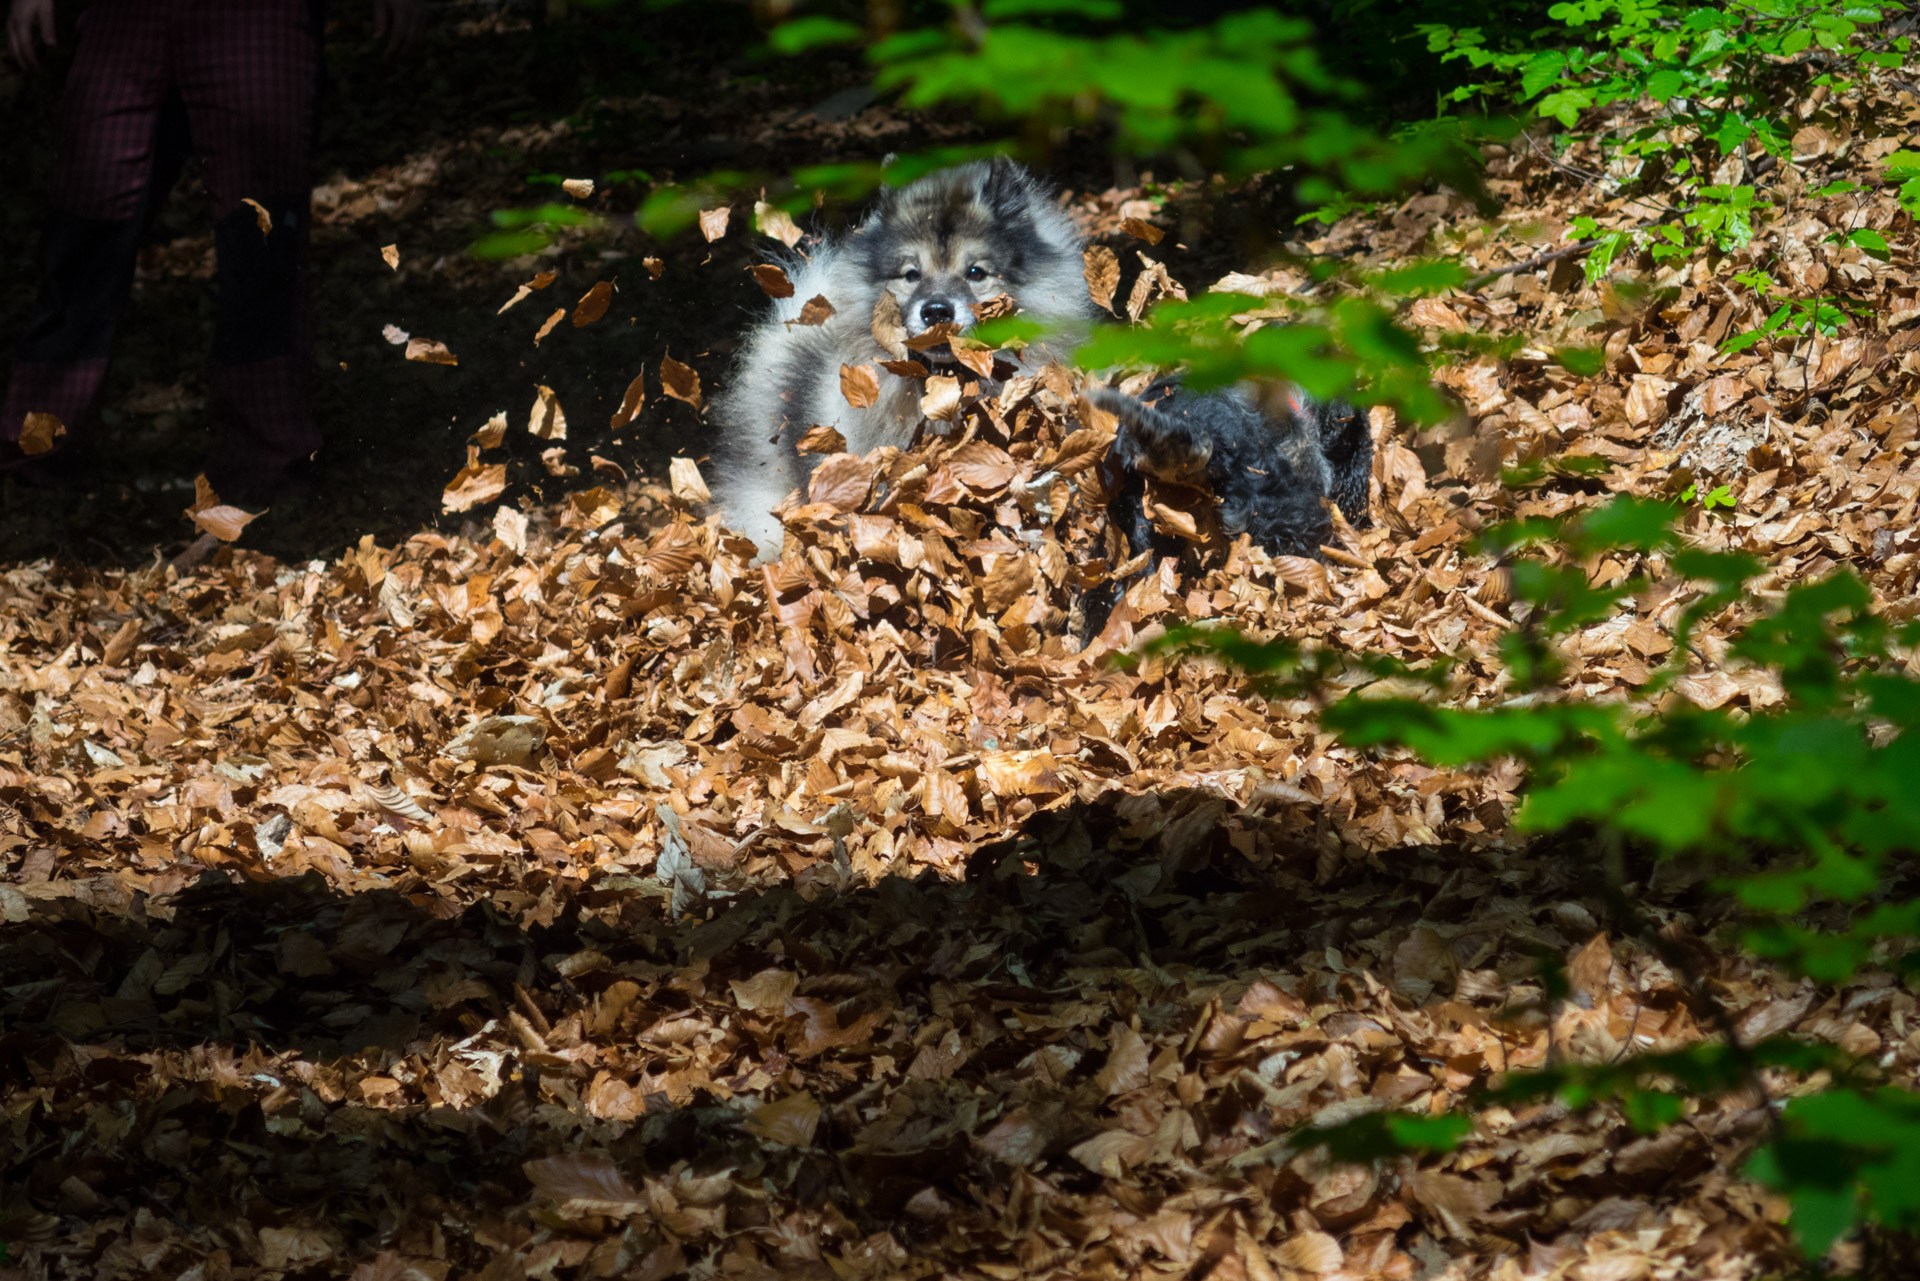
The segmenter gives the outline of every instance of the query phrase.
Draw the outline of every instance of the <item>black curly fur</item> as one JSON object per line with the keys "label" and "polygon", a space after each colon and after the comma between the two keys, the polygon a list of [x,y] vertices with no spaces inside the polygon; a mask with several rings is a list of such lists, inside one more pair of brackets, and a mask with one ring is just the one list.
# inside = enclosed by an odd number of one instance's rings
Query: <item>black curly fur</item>
{"label": "black curly fur", "polygon": [[[1369,489],[1373,447],[1366,416],[1345,402],[1315,400],[1294,389],[1262,393],[1246,384],[1215,392],[1187,392],[1176,377],[1153,383],[1138,400],[1107,388],[1090,389],[1088,399],[1120,420],[1106,463],[1111,500],[1108,517],[1124,535],[1132,553],[1149,547],[1159,556],[1179,554],[1179,540],[1154,532],[1143,505],[1145,478],[1210,490],[1215,497],[1220,526],[1231,537],[1244,532],[1269,553],[1321,558],[1320,547],[1330,539],[1333,526],[1324,499],[1332,499],[1355,528],[1370,526]],[[1087,633],[1098,634],[1125,585],[1115,582],[1087,603]]]}

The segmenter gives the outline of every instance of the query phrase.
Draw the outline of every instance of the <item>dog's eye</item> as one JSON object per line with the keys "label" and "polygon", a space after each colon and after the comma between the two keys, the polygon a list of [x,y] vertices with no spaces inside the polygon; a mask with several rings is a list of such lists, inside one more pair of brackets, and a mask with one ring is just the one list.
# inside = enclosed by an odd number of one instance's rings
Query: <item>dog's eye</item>
{"label": "dog's eye", "polygon": [[908,267],[901,272],[901,278],[905,281],[911,283],[919,281],[921,277],[921,273],[918,268]]}
{"label": "dog's eye", "polygon": [[965,279],[975,282],[985,280],[989,274],[988,269],[980,265],[974,265],[967,270]]}

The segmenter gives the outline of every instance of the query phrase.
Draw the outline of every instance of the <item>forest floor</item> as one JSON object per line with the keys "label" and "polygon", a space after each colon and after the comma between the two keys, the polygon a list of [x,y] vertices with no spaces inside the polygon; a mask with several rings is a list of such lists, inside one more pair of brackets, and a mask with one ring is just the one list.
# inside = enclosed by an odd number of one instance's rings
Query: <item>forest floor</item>
{"label": "forest floor", "polygon": [[[1758,966],[1731,945],[1728,905],[1686,868],[1641,868],[1631,892],[1681,974],[1605,904],[1591,848],[1526,842],[1509,829],[1518,769],[1441,770],[1334,740],[1308,702],[1266,698],[1217,665],[1106,661],[1162,624],[1200,618],[1410,660],[1459,655],[1455,697],[1505,698],[1499,638],[1516,624],[1502,575],[1470,542],[1488,521],[1728,484],[1732,510],[1687,510],[1689,541],[1762,554],[1767,594],[1845,565],[1894,619],[1914,616],[1920,467],[1913,225],[1887,193],[1807,194],[1911,141],[1920,107],[1907,92],[1807,109],[1792,170],[1760,178],[1774,207],[1742,258],[1862,310],[1841,335],[1718,351],[1767,310],[1721,271],[1642,272],[1652,290],[1588,285],[1566,260],[1415,305],[1418,327],[1530,336],[1526,348],[1445,367],[1461,416],[1419,433],[1380,413],[1374,529],[1345,527],[1326,564],[1231,547],[1145,576],[1088,645],[1068,626],[1079,579],[1111,552],[1084,479],[1103,440],[1058,372],[959,410],[956,430],[901,456],[833,460],[790,522],[799,552],[765,570],[697,510],[703,419],[660,381],[669,355],[714,389],[758,291],[745,209],[718,240],[575,235],[539,259],[481,264],[466,254],[493,211],[559,195],[530,180],[870,158],[962,132],[874,107],[831,121],[813,109],[859,78],[831,61],[797,80],[713,51],[737,35],[695,6],[603,26],[504,30],[493,6],[451,7],[420,62],[385,66],[357,31],[338,30],[313,242],[326,450],[319,492],[210,553],[184,515],[206,430],[197,364],[211,317],[211,239],[189,175],[143,258],[112,381],[113,438],[85,495],[0,489],[0,1056],[0,1276],[353,1277],[1333,1277],[1754,1277],[1794,1266],[1781,1200],[1739,1174],[1791,1077],[1701,1103],[1680,1125],[1641,1136],[1610,1108],[1489,1108],[1450,1155],[1344,1166],[1287,1143],[1295,1128],[1399,1106],[1437,1114],[1504,1070],[1683,1046],[1714,1034],[1707,991],[1748,1038],[1789,1032],[1838,1045],[1912,1087],[1920,1059],[1915,997],[1888,972],[1824,988]],[[1499,215],[1430,193],[1311,238],[1304,251],[1382,264],[1441,249],[1489,272],[1554,248],[1575,211],[1631,226],[1648,214],[1520,144],[1487,152]],[[1070,206],[1125,266],[1117,305],[1178,291],[1299,289],[1303,272],[1263,266],[1228,225],[1247,205],[1149,193],[1064,155]],[[1574,694],[1621,699],[1670,656],[1672,621],[1695,593],[1655,555],[1589,565],[1601,583],[1644,573],[1655,585],[1564,644]],[[26,316],[51,90],[0,81],[0,127],[35,144],[33,182],[8,187],[0,331]],[[1676,698],[1756,710],[1780,701],[1778,677],[1727,656],[1750,602],[1710,619]],[[1501,466],[1568,456],[1605,459],[1601,480],[1565,468],[1511,489]],[[536,332],[604,280],[615,290],[604,317]],[[445,343],[458,366],[406,361],[386,327]],[[1891,263],[1824,238],[1863,225],[1887,235]],[[1580,377],[1541,349],[1602,346],[1605,368]],[[544,388],[567,418],[565,438],[527,430]],[[617,214],[642,188],[605,181],[587,204]],[[1542,957],[1563,958],[1572,994],[1550,1003]],[[633,422],[611,425],[637,375],[646,399]],[[546,270],[558,279],[502,313],[518,286]],[[1167,233],[1157,246],[1119,229],[1129,217]]]}

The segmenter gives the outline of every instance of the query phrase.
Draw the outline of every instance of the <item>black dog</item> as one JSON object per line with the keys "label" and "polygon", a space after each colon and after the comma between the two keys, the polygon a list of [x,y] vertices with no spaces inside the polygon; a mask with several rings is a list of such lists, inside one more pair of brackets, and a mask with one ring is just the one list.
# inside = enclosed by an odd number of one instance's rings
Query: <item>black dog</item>
{"label": "black dog", "polygon": [[[1131,553],[1150,547],[1158,556],[1178,555],[1180,540],[1154,531],[1144,506],[1145,479],[1212,491],[1220,528],[1230,537],[1243,533],[1271,554],[1321,558],[1320,547],[1331,538],[1332,522],[1325,500],[1331,499],[1356,529],[1370,526],[1369,491],[1373,446],[1366,415],[1344,402],[1315,400],[1297,389],[1258,389],[1246,383],[1216,392],[1187,392],[1176,377],[1155,382],[1137,399],[1107,388],[1090,389],[1088,400],[1119,418],[1119,428],[1105,463],[1110,520],[1123,533]],[[1087,635],[1097,635],[1125,585],[1115,582],[1087,602]]]}

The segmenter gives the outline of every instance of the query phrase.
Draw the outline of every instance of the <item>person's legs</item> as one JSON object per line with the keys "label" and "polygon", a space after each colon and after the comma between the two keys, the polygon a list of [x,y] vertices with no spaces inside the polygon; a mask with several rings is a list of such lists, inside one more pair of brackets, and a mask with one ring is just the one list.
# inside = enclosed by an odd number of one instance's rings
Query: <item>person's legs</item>
{"label": "person's legs", "polygon": [[39,299],[17,350],[0,417],[0,441],[17,442],[27,413],[54,413],[68,429],[67,446],[84,440],[94,428],[112,338],[131,283],[135,255],[149,200],[155,140],[168,82],[166,24],[170,4],[157,0],[96,0],[81,17],[76,53],[58,110],[49,210],[41,239]]}
{"label": "person's legs", "polygon": [[[209,381],[215,442],[206,467],[210,481],[225,500],[253,504],[268,502],[291,471],[321,445],[311,408],[311,334],[303,266],[310,205],[310,156],[318,49],[306,0],[203,0],[182,10],[174,28],[174,65],[213,206],[219,274],[219,298]],[[261,208],[270,228],[261,230]]]}

